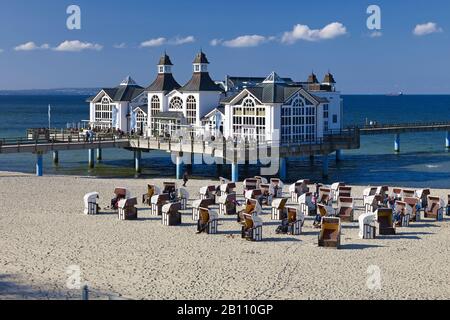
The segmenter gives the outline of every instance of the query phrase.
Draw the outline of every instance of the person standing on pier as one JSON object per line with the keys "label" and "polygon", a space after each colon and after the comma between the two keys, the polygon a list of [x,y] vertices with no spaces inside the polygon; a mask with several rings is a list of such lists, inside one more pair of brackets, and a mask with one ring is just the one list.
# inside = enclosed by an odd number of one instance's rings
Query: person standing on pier
{"label": "person standing on pier", "polygon": [[188,174],[186,171],[183,175],[183,187],[186,187],[186,185],[189,179]]}

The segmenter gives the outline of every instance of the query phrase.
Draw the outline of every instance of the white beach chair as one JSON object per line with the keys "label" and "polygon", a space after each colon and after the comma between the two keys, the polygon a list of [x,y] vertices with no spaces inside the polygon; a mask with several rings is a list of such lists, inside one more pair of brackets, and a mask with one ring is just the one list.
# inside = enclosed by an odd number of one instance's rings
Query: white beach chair
{"label": "white beach chair", "polygon": [[235,215],[237,214],[236,195],[237,194],[224,194],[218,198],[219,210],[219,214],[220,216],[229,215]]}
{"label": "white beach chair", "polygon": [[287,213],[286,206],[288,199],[286,198],[277,198],[272,201],[272,220],[283,220],[287,218]]}
{"label": "white beach chair", "polygon": [[218,230],[218,214],[214,211],[210,210],[206,208],[199,208],[199,217],[197,227],[197,233],[201,233],[204,232],[208,234],[217,234]]}
{"label": "white beach chair", "polygon": [[211,206],[215,204],[213,200],[211,199],[200,199],[192,202],[192,220],[194,221],[198,221],[199,219],[200,208],[209,209],[209,206]]}
{"label": "white beach chair", "polygon": [[179,211],[179,209],[180,211],[182,206],[180,202],[175,202],[177,203],[171,203],[165,204],[162,208],[162,224],[166,226],[177,226],[182,224],[182,216]]}
{"label": "white beach chair", "polygon": [[98,203],[99,197],[99,193],[97,192],[93,192],[86,194],[84,197],[84,207],[85,205],[84,214],[87,215],[97,215],[99,212],[99,207]]}
{"label": "white beach chair", "polygon": [[178,191],[178,200],[180,201],[181,205],[181,210],[186,210],[187,208],[187,204],[190,197],[190,195],[186,188],[179,188]]}
{"label": "white beach chair", "polygon": [[244,214],[244,220],[245,220],[244,224],[242,228],[242,238],[243,238],[250,241],[262,241],[262,235],[263,221],[255,211],[251,214]]}
{"label": "white beach chair", "polygon": [[305,215],[305,216],[309,216],[316,215],[316,206],[312,201],[312,193],[308,192],[309,193],[305,193],[298,198],[298,205],[299,203],[301,213]]}
{"label": "white beach chair", "polygon": [[154,216],[161,216],[162,214],[162,207],[169,202],[170,198],[170,196],[168,193],[164,193],[162,194],[153,196],[151,199],[151,215]]}
{"label": "white beach chair", "polygon": [[274,192],[273,196],[276,198],[282,198],[283,196],[283,192],[284,184],[280,179],[272,178],[270,181],[271,188],[272,188]]}
{"label": "white beach chair", "polygon": [[134,207],[138,204],[137,198],[130,198],[128,199],[123,199],[119,201],[118,208],[118,216],[119,220],[136,220],[138,217],[138,211],[136,207]]}
{"label": "white beach chair", "polygon": [[375,239],[376,237],[377,213],[373,212],[370,212],[360,215],[358,219],[359,223],[359,237],[362,239]]}
{"label": "white beach chair", "polygon": [[331,185],[331,191],[330,195],[332,199],[332,201],[337,202],[338,200],[339,195],[338,194],[339,187],[344,186],[345,186],[345,183],[340,182],[336,182]]}

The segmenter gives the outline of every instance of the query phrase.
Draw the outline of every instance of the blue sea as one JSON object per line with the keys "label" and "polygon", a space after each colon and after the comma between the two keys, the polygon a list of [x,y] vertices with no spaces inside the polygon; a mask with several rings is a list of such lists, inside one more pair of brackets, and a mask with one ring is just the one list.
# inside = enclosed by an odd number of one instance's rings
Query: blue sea
{"label": "blue sea", "polygon": [[[344,151],[344,161],[338,163],[330,160],[330,176],[326,182],[341,181],[351,184],[377,185],[382,184],[417,187],[450,188],[450,153],[445,150],[445,132],[406,134],[401,135],[401,154],[395,154],[393,149],[394,139],[393,135],[362,136],[361,150]],[[366,119],[380,123],[450,121],[450,95],[416,95],[394,96],[370,95],[345,95],[344,100],[344,109],[345,125],[364,125]],[[52,104],[52,127],[63,128],[69,123],[77,123],[88,118],[88,105],[85,101],[88,96],[78,95],[0,95],[0,137],[24,137],[27,128],[48,127],[47,109],[48,104]],[[93,171],[87,168],[87,151],[60,152],[60,165],[53,165],[50,153],[44,157],[44,174],[67,174],[112,177],[135,177],[132,152],[118,149],[103,150],[103,161]],[[143,173],[138,177],[149,179],[153,177],[173,177],[176,173],[169,154],[158,151],[152,151],[143,155]],[[302,178],[308,178],[322,182],[320,157],[311,163],[309,159],[296,158],[288,160],[288,180],[293,181]],[[35,157],[31,154],[18,154],[10,155],[0,154],[0,171],[34,173]],[[230,166],[224,166],[221,173],[217,172],[215,166],[206,166],[198,165],[193,167],[192,178],[213,178],[220,174],[224,176],[230,176]],[[251,166],[247,168],[241,165],[240,178],[259,174],[259,169]]]}

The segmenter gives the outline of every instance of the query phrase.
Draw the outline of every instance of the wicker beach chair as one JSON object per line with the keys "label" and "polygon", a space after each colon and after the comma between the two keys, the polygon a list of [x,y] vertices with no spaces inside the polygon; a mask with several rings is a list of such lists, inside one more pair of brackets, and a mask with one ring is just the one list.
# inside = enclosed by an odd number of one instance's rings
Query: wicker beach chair
{"label": "wicker beach chair", "polygon": [[115,198],[114,197],[111,201],[111,208],[117,210],[118,210],[118,204],[120,200],[129,198],[130,193],[129,192],[126,188],[118,187],[119,188],[115,188],[114,192]]}
{"label": "wicker beach chair", "polygon": [[446,215],[449,216],[450,216],[450,195],[448,195],[448,199],[446,209]]}
{"label": "wicker beach chair", "polygon": [[393,222],[393,213],[392,209],[384,208],[379,208],[376,213],[377,215],[377,219],[379,226],[379,234],[382,235],[395,235],[396,232],[394,223]]}
{"label": "wicker beach chair", "polygon": [[341,219],[342,222],[353,222],[354,218],[354,202],[353,198],[349,197],[340,197],[339,200],[338,215]]}
{"label": "wicker beach chair", "polygon": [[362,239],[375,239],[376,237],[377,221],[377,214],[374,212],[370,212],[362,214],[358,217],[359,225],[359,237]]}
{"label": "wicker beach chair", "polygon": [[199,218],[200,208],[209,209],[209,206],[211,206],[215,204],[215,201],[211,199],[199,199],[201,200],[197,200],[193,201],[192,206],[192,217],[193,221],[198,221]]}
{"label": "wicker beach chair", "polygon": [[336,200],[339,206],[339,199],[342,198],[351,198],[352,196],[352,188],[347,186],[340,186],[338,189],[337,194],[337,198]]}
{"label": "wicker beach chair", "polygon": [[138,209],[135,207],[138,203],[137,198],[132,198],[128,199],[123,199],[119,201],[118,208],[118,216],[119,220],[137,220],[138,216]]}
{"label": "wicker beach chair", "polygon": [[182,205],[179,201],[174,203],[169,203],[163,206],[162,209],[162,224],[166,226],[177,226],[182,224],[182,216],[180,212]]}
{"label": "wicker beach chair", "polygon": [[319,190],[319,194],[317,200],[317,204],[330,205],[331,205],[332,201],[331,194],[331,189],[329,188],[321,187]]}
{"label": "wicker beach chair", "polygon": [[418,197],[419,198],[421,202],[421,206],[422,208],[426,208],[428,204],[428,196],[431,195],[431,190],[429,189],[421,189],[416,191],[416,197]]}
{"label": "wicker beach chair", "polygon": [[84,207],[85,205],[84,214],[87,215],[97,215],[99,212],[99,207],[98,203],[99,197],[99,193],[95,192],[87,193],[84,197]]}
{"label": "wicker beach chair", "polygon": [[410,220],[410,221],[419,222],[421,219],[420,210],[418,210],[417,205],[421,203],[421,202],[420,198],[416,197],[406,197],[402,200],[408,205],[410,211],[409,211],[411,215]]}
{"label": "wicker beach chair", "polygon": [[282,181],[281,180],[276,178],[272,178],[271,180],[270,178],[270,184],[273,191],[273,197],[276,198],[282,198],[283,196],[283,189],[284,185]]}
{"label": "wicker beach chair", "polygon": [[397,200],[401,200],[402,198],[403,190],[399,188],[393,188],[393,190],[392,194],[396,201]]}
{"label": "wicker beach chair", "polygon": [[256,176],[254,177],[257,181],[257,188],[259,189],[262,183],[263,184],[268,184],[268,180],[265,178],[260,176]]}
{"label": "wicker beach chair", "polygon": [[332,248],[339,249],[341,242],[341,223],[339,218],[329,217],[322,217],[321,228],[318,239],[318,243],[319,247]]}
{"label": "wicker beach chair", "polygon": [[170,182],[163,182],[163,189],[162,193],[164,194],[168,194],[169,196],[169,201],[177,201],[177,188],[176,183]]}
{"label": "wicker beach chair", "polygon": [[262,213],[262,209],[258,201],[252,199],[250,200],[246,200],[244,207],[238,212],[237,219],[238,223],[242,223],[241,224],[245,223],[244,214],[250,215],[254,213],[258,215]]}
{"label": "wicker beach chair", "polygon": [[429,196],[428,197],[428,204],[426,208],[425,207],[425,212],[424,214],[425,218],[429,218],[434,219],[437,221],[442,221],[443,219],[443,212],[445,205],[444,201],[439,197]]}
{"label": "wicker beach chair", "polygon": [[250,241],[262,241],[262,235],[263,221],[255,211],[251,214],[246,213],[243,215],[244,221],[242,228],[242,238],[247,240]]}
{"label": "wicker beach chair", "polygon": [[199,216],[197,226],[197,232],[198,234],[204,232],[208,234],[217,234],[218,230],[218,214],[213,211],[206,208],[199,208]]}
{"label": "wicker beach chair", "polygon": [[338,200],[339,194],[338,196],[338,191],[341,186],[345,186],[345,183],[339,182],[335,182],[337,183],[333,183],[330,188],[331,192],[330,191],[330,196],[332,199],[332,201],[337,202]]}
{"label": "wicker beach chair", "polygon": [[229,215],[235,215],[237,214],[236,195],[236,194],[232,193],[234,194],[224,194],[219,197],[218,198],[217,202],[219,205],[219,214],[220,216]]}
{"label": "wicker beach chair", "polygon": [[369,196],[366,196],[364,199],[364,203],[365,211],[366,213],[375,212],[380,206],[381,196],[379,195],[373,195]]}
{"label": "wicker beach chair", "polygon": [[162,207],[170,201],[170,196],[168,193],[164,193],[162,194],[153,196],[151,199],[151,215],[154,216],[161,216],[162,214]]}
{"label": "wicker beach chair", "polygon": [[258,180],[254,178],[248,178],[244,180],[243,185],[243,193],[245,196],[246,191],[253,190],[257,189]]}
{"label": "wicker beach chair", "polygon": [[187,208],[187,204],[190,197],[190,195],[186,188],[179,188],[178,191],[178,197],[177,195],[178,200],[181,204],[181,210],[186,210]]}
{"label": "wicker beach chair", "polygon": [[400,215],[399,219],[396,223],[396,227],[408,227],[411,217],[412,213],[412,209],[411,208],[406,202],[397,200],[395,204],[395,212]]}
{"label": "wicker beach chair", "polygon": [[302,195],[298,198],[298,203],[300,207],[300,211],[306,216],[315,216],[317,213],[317,209],[315,204],[313,203],[312,198],[312,194],[311,192],[307,192]]}
{"label": "wicker beach chair", "polygon": [[236,185],[235,183],[224,183],[226,184],[221,184],[219,188],[220,192],[219,191],[219,196],[227,195],[229,194],[233,194],[235,193]]}
{"label": "wicker beach chair", "polygon": [[256,189],[252,190],[247,190],[244,195],[245,199],[252,199],[256,200],[261,203],[260,197],[261,199],[262,195],[262,191],[259,189]]}
{"label": "wicker beach chair", "polygon": [[260,198],[261,204],[270,206],[272,202],[274,194],[273,196],[273,194],[274,192],[270,184],[260,184],[260,188],[261,194]]}
{"label": "wicker beach chair", "polygon": [[411,189],[403,189],[402,192],[402,199],[404,199],[406,197],[415,197],[416,195],[416,191]]}
{"label": "wicker beach chair", "polygon": [[142,203],[144,204],[148,204],[146,205],[151,206],[151,198],[156,195],[158,195],[161,193],[159,188],[157,186],[148,184],[150,185],[147,186],[147,193],[142,196]]}
{"label": "wicker beach chair", "polygon": [[215,204],[215,198],[216,186],[206,186],[201,188],[200,189],[199,193],[200,199],[210,199],[214,201]]}
{"label": "wicker beach chair", "polygon": [[[300,210],[294,207],[286,207],[287,213],[287,217],[283,223],[286,223],[286,227],[287,227],[286,233],[296,236],[298,236],[302,233],[302,229],[305,222],[305,217],[300,211]],[[284,228],[283,224],[281,227]]]}
{"label": "wicker beach chair", "polygon": [[272,201],[272,211],[271,209],[272,215],[272,220],[283,220],[287,218],[287,212],[286,205],[289,199],[285,198],[277,198]]}

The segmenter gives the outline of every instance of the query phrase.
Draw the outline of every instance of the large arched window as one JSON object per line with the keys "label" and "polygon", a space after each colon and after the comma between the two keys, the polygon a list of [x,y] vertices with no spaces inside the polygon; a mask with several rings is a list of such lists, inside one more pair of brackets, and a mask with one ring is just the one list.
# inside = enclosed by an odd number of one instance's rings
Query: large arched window
{"label": "large arched window", "polygon": [[241,105],[233,106],[233,134],[234,136],[248,139],[253,140],[257,140],[261,141],[265,140],[266,126],[265,128],[266,122],[265,116],[266,114],[265,106],[259,105],[250,97],[246,97],[243,101]]}
{"label": "large arched window", "polygon": [[193,125],[191,124],[196,124],[197,112],[197,105],[196,100],[194,96],[189,96],[187,99],[186,103],[187,105],[187,118],[188,124]]}
{"label": "large arched window", "polygon": [[95,127],[106,128],[107,128],[111,127],[112,123],[112,110],[113,106],[112,102],[110,98],[106,96],[104,96],[101,101],[95,104],[95,123],[96,121]]}
{"label": "large arched window", "polygon": [[151,100],[151,107],[150,105],[151,112],[152,117],[160,112],[160,100],[158,96],[153,96]]}
{"label": "large arched window", "polygon": [[281,133],[282,141],[288,143],[300,143],[312,141],[315,139],[315,117],[314,106],[306,104],[304,99],[302,99],[299,95],[292,100],[292,102],[282,106],[281,115]]}
{"label": "large arched window", "polygon": [[170,105],[170,109],[178,110],[182,110],[183,108],[183,100],[179,97],[175,97],[171,100]]}

